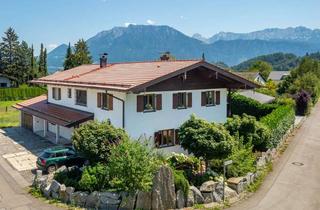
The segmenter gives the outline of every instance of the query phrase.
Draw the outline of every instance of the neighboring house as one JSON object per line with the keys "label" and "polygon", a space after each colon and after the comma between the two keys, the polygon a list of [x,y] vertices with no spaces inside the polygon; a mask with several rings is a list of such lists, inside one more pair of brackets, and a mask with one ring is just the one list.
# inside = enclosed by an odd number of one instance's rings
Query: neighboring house
{"label": "neighboring house", "polygon": [[9,76],[2,74],[0,74],[0,88],[4,88],[11,87],[13,82],[15,81],[15,79]]}
{"label": "neighboring house", "polygon": [[275,100],[275,97],[271,96],[261,93],[257,92],[253,90],[242,90],[244,91],[239,91],[239,94],[247,97],[257,101],[264,104],[271,103]]}
{"label": "neighboring house", "polygon": [[100,121],[109,120],[114,126],[124,128],[133,139],[144,137],[151,140],[156,147],[163,148],[168,152],[173,151],[177,152],[182,151],[175,130],[194,113],[199,117],[213,122],[225,122],[227,118],[227,94],[232,89],[250,89],[258,87],[257,84],[202,60],[188,60],[141,62],[107,64],[107,60],[104,56],[99,64],[84,65],[31,81],[32,83],[48,85],[48,96],[41,96],[19,103],[15,107],[21,111],[21,125],[43,136],[55,136],[56,143],[70,139],[73,129],[88,120],[95,119]]}
{"label": "neighboring house", "polygon": [[266,84],[266,80],[263,78],[259,72],[237,72],[235,73],[247,79],[258,83],[262,85],[265,85]]}
{"label": "neighboring house", "polygon": [[275,82],[276,83],[278,83],[285,79],[285,77],[289,76],[290,75],[290,71],[271,71],[270,75],[269,76],[268,80],[271,80]]}

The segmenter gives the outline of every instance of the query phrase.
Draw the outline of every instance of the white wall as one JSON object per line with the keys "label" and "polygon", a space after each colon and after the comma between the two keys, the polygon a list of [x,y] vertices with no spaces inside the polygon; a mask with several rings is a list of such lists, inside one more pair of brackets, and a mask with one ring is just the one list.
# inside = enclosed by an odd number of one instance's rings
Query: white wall
{"label": "white wall", "polygon": [[9,87],[11,86],[11,82],[10,79],[9,79],[5,77],[1,77],[0,75],[0,83],[6,83],[8,88]]}
{"label": "white wall", "polygon": [[[180,91],[170,91],[162,92],[162,110],[157,111],[153,112],[137,112],[137,95],[133,94],[127,94],[126,109],[125,127],[129,134],[134,138],[138,138],[142,135],[145,135],[147,137],[153,137],[154,132],[161,130],[168,129],[177,128],[184,122],[189,119],[191,114],[195,113],[197,117],[199,117],[207,120],[221,123],[226,121],[227,117],[227,109],[226,105],[227,99],[227,89],[215,89],[221,91],[220,105],[205,107],[207,106],[201,106],[201,92],[207,90],[201,90],[185,91],[188,92],[192,92],[192,107],[185,109],[172,109],[172,103],[173,93],[176,93]],[[155,92],[153,93],[157,94],[160,92]]]}
{"label": "white wall", "polygon": [[44,129],[44,120],[35,116],[33,116],[33,132],[43,131]]}

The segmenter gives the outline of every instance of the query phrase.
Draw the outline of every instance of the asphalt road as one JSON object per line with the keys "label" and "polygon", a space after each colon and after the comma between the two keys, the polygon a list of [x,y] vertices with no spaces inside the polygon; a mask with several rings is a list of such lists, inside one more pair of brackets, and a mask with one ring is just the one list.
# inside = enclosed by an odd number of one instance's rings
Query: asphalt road
{"label": "asphalt road", "polygon": [[303,124],[291,139],[291,142],[281,158],[274,164],[273,171],[267,177],[265,181],[261,187],[252,197],[237,204],[228,210],[320,210],[320,103],[318,103],[310,116]]}

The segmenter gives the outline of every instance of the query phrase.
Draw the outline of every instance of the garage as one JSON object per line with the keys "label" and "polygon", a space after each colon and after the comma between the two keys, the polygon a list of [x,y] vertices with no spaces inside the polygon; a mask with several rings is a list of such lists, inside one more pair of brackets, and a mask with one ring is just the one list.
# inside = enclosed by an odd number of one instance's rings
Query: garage
{"label": "garage", "polygon": [[21,114],[21,126],[29,130],[33,131],[33,116],[27,113],[22,111]]}

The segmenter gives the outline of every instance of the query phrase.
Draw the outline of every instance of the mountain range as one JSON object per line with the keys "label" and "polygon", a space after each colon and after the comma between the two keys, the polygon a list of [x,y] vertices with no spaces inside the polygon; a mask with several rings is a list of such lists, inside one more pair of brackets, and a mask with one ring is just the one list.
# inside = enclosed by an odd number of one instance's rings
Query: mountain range
{"label": "mountain range", "polygon": [[[210,62],[223,62],[230,66],[238,64],[244,61],[257,56],[279,52],[288,53],[292,53],[299,56],[320,50],[320,29],[310,29],[303,27],[280,29],[276,28],[248,33],[242,33],[220,32],[207,39],[197,33],[191,37],[169,26],[147,25],[130,25],[127,27],[115,27],[109,30],[103,31],[86,40],[94,62],[98,62],[100,54],[107,52],[109,61],[112,62],[157,60],[161,53],[168,51],[178,59],[195,59],[200,58],[204,52],[206,60]],[[67,44],[62,44],[48,53],[48,67],[50,72],[61,69],[67,48]]]}

